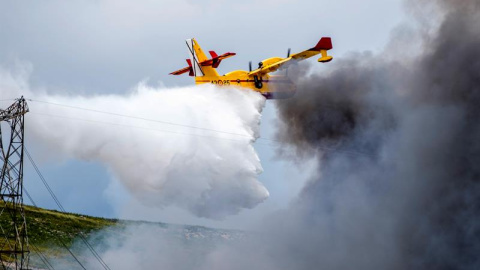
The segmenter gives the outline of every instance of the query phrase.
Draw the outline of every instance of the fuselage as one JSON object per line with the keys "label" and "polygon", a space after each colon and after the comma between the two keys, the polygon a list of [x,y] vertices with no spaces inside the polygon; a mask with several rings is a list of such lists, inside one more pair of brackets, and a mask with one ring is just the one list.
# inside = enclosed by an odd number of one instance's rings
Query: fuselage
{"label": "fuselage", "polygon": [[[237,70],[226,74],[222,76],[209,76],[195,77],[196,84],[203,84],[208,83],[220,86],[233,86],[247,88],[260,93],[268,99],[280,99],[292,97],[296,92],[296,88],[292,81],[288,79],[288,77],[281,75],[272,75],[266,74],[259,78],[257,77],[257,84],[253,76],[249,76],[247,71]],[[262,83],[260,85],[258,81]]]}

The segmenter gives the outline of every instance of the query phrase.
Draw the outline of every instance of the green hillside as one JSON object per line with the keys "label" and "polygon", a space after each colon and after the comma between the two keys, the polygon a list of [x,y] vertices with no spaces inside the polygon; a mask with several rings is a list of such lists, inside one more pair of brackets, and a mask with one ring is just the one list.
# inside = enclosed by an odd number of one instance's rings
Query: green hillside
{"label": "green hillside", "polygon": [[[119,221],[115,219],[108,219],[70,213],[64,213],[53,210],[48,210],[31,206],[24,206],[27,222],[28,234],[29,242],[34,245],[40,248],[50,247],[52,245],[58,245],[62,242],[69,246],[70,246],[77,237],[82,233],[86,236],[93,232],[97,231],[106,227],[116,225]],[[4,217],[0,222],[3,225],[6,221]]]}
{"label": "green hillside", "polygon": [[[142,230],[160,229],[163,234],[169,237],[167,241],[173,241],[184,246],[186,253],[191,245],[200,245],[205,248],[222,242],[236,241],[245,237],[245,233],[240,231],[208,228],[200,226],[175,225],[157,222],[133,221],[101,218],[71,213],[66,213],[29,206],[24,206],[27,223],[28,236],[30,247],[30,268],[35,269],[44,269],[39,253],[43,254],[52,261],[75,266],[75,262],[63,245],[69,247],[82,262],[92,255],[84,252],[86,248],[80,238],[81,233],[100,253],[109,247],[105,242],[108,238],[123,239],[129,236],[128,228],[135,229],[140,226]],[[0,224],[2,228],[9,228],[11,220],[5,211],[0,217]]]}
{"label": "green hillside", "polygon": [[[87,238],[91,234],[107,227],[115,227],[119,222],[115,219],[106,219],[70,213],[63,213],[53,210],[48,210],[26,205],[24,207],[27,223],[27,231],[31,255],[31,262],[34,266],[38,261],[38,253],[41,252],[48,256],[63,257],[68,252],[63,246],[71,247],[75,241],[79,239],[81,233]],[[12,228],[11,217],[6,209],[0,216],[1,233],[8,231]],[[3,259],[8,261],[10,258],[2,256]],[[15,235],[11,234],[9,240]],[[13,239],[9,242],[13,245]],[[5,244],[7,242],[1,241]]]}
{"label": "green hillside", "polygon": [[[32,251],[36,249],[43,251],[52,251],[56,247],[60,248],[64,245],[70,247],[81,233],[87,238],[92,233],[111,226],[117,225],[119,222],[115,219],[107,219],[71,213],[64,213],[53,210],[49,210],[25,205],[24,207],[27,223],[27,231],[29,243]],[[8,230],[11,226],[11,217],[5,212],[0,217],[0,224],[3,230]]]}

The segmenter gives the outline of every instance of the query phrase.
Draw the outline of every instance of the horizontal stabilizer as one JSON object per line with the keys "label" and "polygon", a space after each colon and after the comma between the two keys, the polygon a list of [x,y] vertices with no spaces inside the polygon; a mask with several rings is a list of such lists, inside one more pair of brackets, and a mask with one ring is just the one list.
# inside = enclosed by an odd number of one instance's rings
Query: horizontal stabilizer
{"label": "horizontal stabilizer", "polygon": [[190,69],[190,67],[186,67],[181,69],[170,73],[170,75],[180,75],[189,71]]}
{"label": "horizontal stabilizer", "polygon": [[209,51],[209,52],[212,57],[212,59],[209,59],[200,63],[201,66],[212,66],[213,68],[217,68],[222,60],[230,57],[236,55],[235,53],[229,52],[223,54],[219,56],[213,51]]}
{"label": "horizontal stabilizer", "polygon": [[169,74],[172,75],[179,75],[183,74],[187,72],[189,72],[189,76],[193,76],[194,75],[191,61],[190,59],[186,59],[187,62],[189,66],[173,72]]}
{"label": "horizontal stabilizer", "polygon": [[[228,52],[218,56],[215,51],[209,51],[209,52],[212,57],[211,59],[206,60],[199,63],[199,66],[203,67],[210,66],[214,68],[216,68],[220,65],[221,61],[225,59],[233,56],[237,54],[236,53]],[[184,73],[189,72],[189,76],[194,76],[194,74],[191,59],[186,60],[189,65],[189,66],[179,70],[170,73],[170,75],[180,75]]]}

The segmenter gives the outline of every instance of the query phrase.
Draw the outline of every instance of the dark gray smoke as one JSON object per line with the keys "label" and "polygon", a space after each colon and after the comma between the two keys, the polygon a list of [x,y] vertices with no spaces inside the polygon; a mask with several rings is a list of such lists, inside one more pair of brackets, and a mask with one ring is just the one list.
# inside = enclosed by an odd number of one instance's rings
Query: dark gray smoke
{"label": "dark gray smoke", "polygon": [[[296,157],[318,157],[319,169],[292,208],[281,219],[283,225],[274,232],[278,234],[273,254],[291,254],[277,257],[281,269],[480,269],[480,2],[476,0],[453,1],[430,1],[442,13],[437,15],[442,18],[434,31],[422,31],[423,48],[417,57],[407,60],[385,55],[356,54],[336,62],[331,73],[300,78],[296,98],[276,103],[283,123],[278,138],[294,148]],[[407,46],[402,57],[409,56]]]}

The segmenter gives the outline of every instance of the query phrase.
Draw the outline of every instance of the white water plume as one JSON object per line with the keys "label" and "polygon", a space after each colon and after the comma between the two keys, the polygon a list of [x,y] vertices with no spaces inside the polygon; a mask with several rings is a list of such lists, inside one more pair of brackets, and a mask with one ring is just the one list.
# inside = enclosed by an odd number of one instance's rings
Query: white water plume
{"label": "white water plume", "polygon": [[174,88],[153,88],[141,83],[128,95],[107,95],[87,96],[38,94],[29,89],[28,78],[0,69],[0,88],[3,99],[23,95],[29,100],[30,112],[27,116],[28,136],[52,153],[83,160],[101,162],[120,180],[137,199],[148,205],[160,207],[175,205],[188,210],[197,216],[219,219],[238,212],[243,208],[252,208],[266,199],[269,194],[265,187],[258,181],[257,176],[263,170],[252,144],[257,137],[261,113],[265,100],[261,95],[252,91],[209,86]]}

